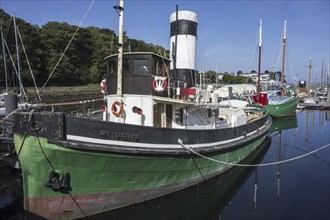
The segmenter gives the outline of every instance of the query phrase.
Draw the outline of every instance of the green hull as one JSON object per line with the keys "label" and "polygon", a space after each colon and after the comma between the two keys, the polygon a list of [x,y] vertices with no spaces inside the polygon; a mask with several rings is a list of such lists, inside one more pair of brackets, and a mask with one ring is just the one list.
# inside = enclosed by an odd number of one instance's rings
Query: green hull
{"label": "green hull", "polygon": [[[225,172],[233,166],[198,157],[174,155],[140,155],[90,151],[84,150],[76,150],[48,143],[46,138],[19,135],[15,132],[14,139],[16,150],[19,154],[19,159],[21,164],[24,184],[24,204],[26,212],[34,217],[39,217],[51,219],[72,219],[90,216],[162,196],[188,187]],[[213,159],[226,162],[238,163],[255,151],[264,140],[266,136],[262,136],[254,141],[242,146],[226,151],[221,151],[217,154],[207,155]],[[59,173],[70,173],[71,178],[70,185],[71,189],[67,191],[63,190],[55,190],[45,187],[45,182],[49,179],[49,174],[54,169]]]}
{"label": "green hull", "polygon": [[284,117],[290,115],[295,114],[297,108],[298,100],[298,96],[296,97],[291,98],[285,102],[278,104],[267,105],[261,106],[267,110],[269,115],[273,117]]}
{"label": "green hull", "polygon": [[[175,219],[179,220],[184,219],[215,219],[215,216],[221,216],[222,212],[227,208],[231,201],[239,190],[247,180],[250,175],[255,171],[257,167],[241,167],[235,166],[226,172],[200,184],[190,187],[179,192],[168,195],[145,203],[140,205],[131,206],[112,212],[105,213],[98,216],[101,219],[132,219],[132,215],[136,219]],[[244,164],[259,164],[266,154],[271,144],[271,137],[267,137],[260,147],[241,162]],[[172,212],[174,208],[176,212]]]}

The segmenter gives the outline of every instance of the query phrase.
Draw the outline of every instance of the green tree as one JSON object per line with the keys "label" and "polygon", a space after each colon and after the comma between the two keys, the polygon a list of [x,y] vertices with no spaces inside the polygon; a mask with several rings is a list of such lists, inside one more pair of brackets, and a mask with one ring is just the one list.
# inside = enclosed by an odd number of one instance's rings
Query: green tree
{"label": "green tree", "polygon": [[223,82],[226,84],[234,83],[234,76],[230,74],[226,73],[223,75]]}
{"label": "green tree", "polygon": [[[40,45],[39,28],[38,26],[32,25],[19,18],[15,18],[17,30],[17,37],[18,45],[16,45],[15,34],[13,17],[12,17],[7,14],[2,10],[0,10],[3,35],[4,35],[4,39],[8,46],[9,52],[5,49],[7,59],[8,63],[7,67],[10,80],[16,79],[16,74],[10,74],[15,72],[14,69],[17,68],[17,59],[16,46],[19,48],[20,68],[22,76],[24,86],[29,86],[33,85],[33,81],[32,72],[37,84],[41,81],[42,77],[43,59],[43,52],[39,48]],[[3,69],[3,65],[2,50],[1,53],[1,69]],[[9,53],[13,58],[13,64],[9,58]],[[31,73],[28,63],[29,63],[32,71]],[[24,53],[23,46],[25,50]],[[25,56],[25,51],[27,56]]]}
{"label": "green tree", "polygon": [[65,50],[71,39],[77,27],[76,26],[72,26],[66,23],[53,22],[49,22],[43,26],[40,35],[41,35],[43,50],[47,52],[46,55],[46,62],[48,75],[51,74],[57,63],[62,54],[66,52],[56,68],[56,77],[50,79],[50,83],[53,84],[60,81],[60,77],[67,78],[66,74],[68,74],[64,67],[71,69],[70,78],[74,81],[66,82],[72,85],[76,84],[87,83],[90,79],[90,74],[89,70],[91,65],[92,43],[92,37],[89,31],[85,29],[80,29],[75,37],[69,46],[65,52]]}
{"label": "green tree", "polygon": [[209,84],[214,84],[216,81],[216,72],[214,71],[207,71],[205,74],[205,78],[206,82],[204,83]]}
{"label": "green tree", "polygon": [[[99,83],[106,75],[106,67],[104,59],[107,56],[118,53],[118,45],[117,47],[118,38],[112,30],[108,29],[101,29],[97,27],[80,28],[67,49],[66,48],[75,32],[77,27],[64,22],[49,22],[41,27],[30,24],[21,19],[17,18],[16,22],[21,34],[22,38],[30,64],[38,85],[39,86],[43,85],[51,74],[51,77],[47,85],[76,85],[90,83]],[[128,37],[126,32],[124,32],[124,52],[128,52],[130,47],[132,52],[152,52],[169,57],[169,51],[160,46],[145,42],[141,40],[131,39]],[[9,49],[16,66],[16,52],[13,22],[12,18],[4,10],[0,9],[0,15],[2,26]],[[24,85],[32,85],[32,77],[25,58],[21,44],[19,48],[21,63],[21,67]],[[15,68],[8,58],[8,72],[12,73]],[[3,62],[0,62],[0,71],[4,71]],[[58,61],[63,54],[60,63]],[[1,53],[0,58],[3,58]],[[54,72],[55,65],[57,66]]]}
{"label": "green tree", "polygon": [[93,50],[91,56],[92,64],[91,62],[90,70],[90,74],[91,82],[96,83],[100,82],[102,79],[106,77],[106,71],[104,59],[107,56],[118,53],[118,49],[117,44],[118,39],[114,32],[108,29],[101,29],[97,27],[88,27],[87,29],[90,33],[92,37],[92,46]]}

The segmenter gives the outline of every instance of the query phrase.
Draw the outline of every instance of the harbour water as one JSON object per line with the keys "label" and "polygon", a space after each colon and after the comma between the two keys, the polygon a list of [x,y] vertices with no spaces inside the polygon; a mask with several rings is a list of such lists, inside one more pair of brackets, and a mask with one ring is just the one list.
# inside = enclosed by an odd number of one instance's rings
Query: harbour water
{"label": "harbour water", "polygon": [[[330,111],[300,111],[295,116],[273,121],[272,131],[264,144],[252,155],[242,163],[247,164],[258,164],[258,166],[244,167],[235,167],[225,174],[186,190],[144,203],[121,209],[97,217],[97,219],[217,219],[221,220],[242,219],[274,219],[278,220],[295,219],[330,219],[330,146],[330,116]],[[9,167],[7,162],[0,156],[0,203],[0,219],[24,219],[24,214],[22,202],[22,182],[20,171]]]}

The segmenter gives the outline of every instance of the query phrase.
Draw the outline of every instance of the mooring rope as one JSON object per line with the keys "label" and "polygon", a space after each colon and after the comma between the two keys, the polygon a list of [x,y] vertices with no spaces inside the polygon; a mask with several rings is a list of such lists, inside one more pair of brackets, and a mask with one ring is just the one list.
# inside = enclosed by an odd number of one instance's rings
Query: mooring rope
{"label": "mooring rope", "polygon": [[[53,165],[47,156],[41,144],[40,139],[38,133],[38,131],[36,131],[35,134],[37,138],[39,146],[45,158],[51,167],[52,167],[53,171],[56,171],[55,167]],[[77,202],[73,196],[70,191],[67,191],[67,192],[73,201],[84,216],[84,217],[88,217],[88,215],[86,215],[86,214]]]}
{"label": "mooring rope", "polygon": [[182,140],[180,139],[178,139],[178,143],[185,149],[194,154],[208,160],[218,163],[235,166],[242,167],[258,167],[267,166],[276,165],[292,161],[302,158],[321,150],[325,148],[330,146],[330,144],[327,144],[321,147],[302,155],[288,159],[280,161],[270,163],[258,164],[243,164],[233,163],[217,160],[206,156],[195,151],[190,147],[188,147],[184,145]]}

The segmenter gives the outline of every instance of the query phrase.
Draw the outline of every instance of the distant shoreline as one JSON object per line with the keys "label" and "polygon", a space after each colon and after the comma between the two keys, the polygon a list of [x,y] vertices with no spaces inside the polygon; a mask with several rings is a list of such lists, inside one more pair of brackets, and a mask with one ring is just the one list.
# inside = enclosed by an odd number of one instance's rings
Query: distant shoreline
{"label": "distant shoreline", "polygon": [[[90,94],[98,95],[102,96],[101,89],[101,87],[98,88],[94,87],[45,87],[42,91],[39,88],[39,92],[41,91],[41,96],[59,96],[72,95],[77,94],[75,95]],[[26,92],[28,97],[37,97],[37,93],[35,89],[32,87],[28,87],[30,88],[26,88]]]}
{"label": "distant shoreline", "polygon": [[[101,87],[92,86],[90,87],[45,87],[40,93],[40,88],[39,91],[41,99],[42,102],[52,100],[67,100],[69,101],[75,99],[87,100],[88,99],[103,98],[104,96],[101,92]],[[29,87],[24,89],[29,100],[29,101],[33,101],[32,100],[36,101],[38,100],[38,96],[36,91],[34,87]]]}

